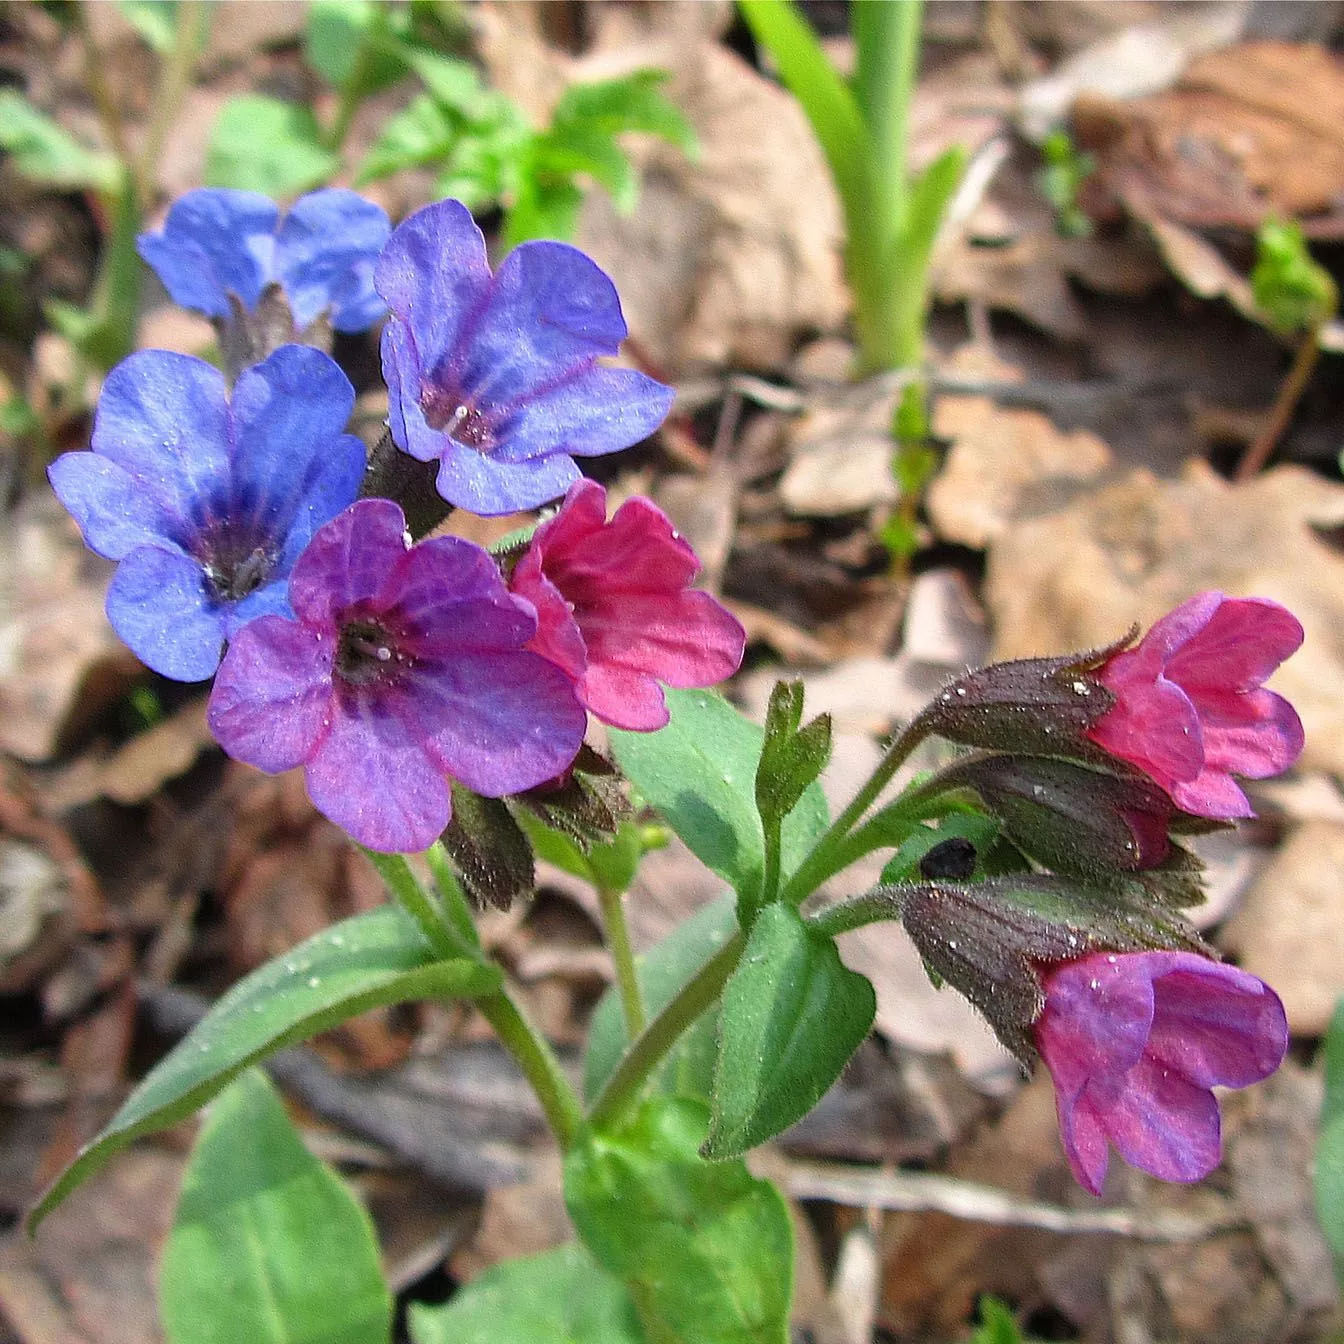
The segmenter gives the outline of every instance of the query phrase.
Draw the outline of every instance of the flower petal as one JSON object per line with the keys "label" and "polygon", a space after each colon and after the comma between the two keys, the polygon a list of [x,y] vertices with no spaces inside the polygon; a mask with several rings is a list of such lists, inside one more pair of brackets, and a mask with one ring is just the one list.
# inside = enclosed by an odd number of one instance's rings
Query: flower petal
{"label": "flower petal", "polygon": [[236,634],[220,666],[209,700],[208,721],[211,731],[229,755],[272,774],[302,765],[313,753],[330,717],[333,693],[331,676],[332,644],[318,640],[314,631],[283,617],[271,615],[253,621]]}
{"label": "flower petal", "polygon": [[374,694],[346,691],[340,694],[329,732],[305,768],[305,779],[310,797],[317,809],[360,843],[379,852],[417,852],[428,848],[444,830],[452,813],[448,783],[400,714],[390,709],[380,687]]}
{"label": "flower petal", "polygon": [[536,633],[528,643],[529,648],[563,669],[571,678],[578,679],[583,675],[587,661],[586,648],[578,626],[566,600],[541,570],[537,551],[531,548],[516,565],[510,579],[510,590],[531,607],[536,616]]}
{"label": "flower petal", "polygon": [[708,593],[689,590],[671,594],[625,594],[584,616],[580,623],[591,665],[600,663],[650,673],[669,686],[693,688],[714,685],[738,670],[747,638],[739,621]]}
{"label": "flower petal", "polygon": [[1168,659],[1166,676],[1185,687],[1199,705],[1198,688],[1244,691],[1256,688],[1303,643],[1304,633],[1300,622],[1280,604],[1266,599],[1224,598],[1204,626]]}
{"label": "flower petal", "polygon": [[1138,654],[1120,654],[1104,667],[1099,678],[1117,697],[1116,703],[1088,730],[1088,737],[1113,755],[1138,766],[1170,793],[1175,782],[1193,779],[1205,763],[1199,717],[1184,691],[1169,680],[1145,681]]}
{"label": "flower petal", "polygon": [[480,794],[496,797],[530,788],[562,773],[571,764],[581,745],[587,718],[564,671],[532,652],[495,650],[462,652],[432,662],[424,660],[398,690],[398,714],[409,723],[443,769]]}
{"label": "flower petal", "polygon": [[1112,1101],[1098,1104],[1101,1121],[1112,1143],[1126,1162],[1164,1180],[1189,1183],[1204,1178],[1221,1160],[1221,1131],[1219,1109],[1213,1094],[1146,1056],[1128,1073],[1123,1091]]}
{"label": "flower petal", "polygon": [[1173,800],[1180,809],[1193,815],[1225,820],[1254,817],[1255,813],[1244,792],[1232,777],[1224,771],[1204,768],[1194,779],[1174,782],[1166,786]]}
{"label": "flower petal", "polygon": [[499,428],[500,445],[492,452],[497,461],[519,462],[558,452],[579,456],[595,456],[626,448],[647,438],[664,422],[676,396],[674,390],[634,370],[594,366],[552,388],[509,409]]}
{"label": "flower petal", "polygon": [[1054,967],[1041,978],[1047,1002],[1035,1025],[1036,1044],[1055,1081],[1068,1093],[1079,1093],[1086,1084],[1103,1095],[1119,1086],[1128,1070],[1139,1060],[1151,1029],[1153,1010],[1151,972],[1142,955],[1094,954]]}
{"label": "flower petal", "polygon": [[[437,491],[448,502],[482,516],[496,516],[537,508],[563,495],[579,476],[579,470],[571,458],[559,454],[531,461],[513,464],[500,463],[488,455],[460,445],[445,435],[436,484]],[[415,416],[407,414],[407,425],[411,425]]]}
{"label": "flower petal", "polygon": [[[251,519],[275,539],[277,551],[290,553],[292,562],[314,531],[357,498],[366,458],[362,442],[344,431],[355,402],[355,391],[338,365],[322,352],[306,346],[285,345],[258,365],[241,372],[232,395],[235,441],[233,498],[240,517]],[[303,542],[296,548],[286,543],[296,527]]]}
{"label": "flower petal", "polygon": [[171,514],[138,488],[128,472],[95,452],[82,451],[64,453],[48,467],[47,475],[59,500],[77,522],[87,545],[99,555],[118,561],[138,546],[155,545],[165,549],[179,549],[178,541],[187,529],[183,520]]}
{"label": "flower petal", "polygon": [[289,209],[276,237],[275,266],[277,278],[282,282],[297,327],[302,329],[330,307],[332,325],[337,331],[359,332],[373,325],[387,310],[373,287],[373,267],[391,231],[388,217],[381,207],[349,190],[329,188],[305,194]]}
{"label": "flower petal", "polygon": [[615,664],[590,661],[579,684],[580,697],[587,708],[597,717],[611,726],[632,731],[655,731],[668,723],[670,717],[662,688],[657,678],[647,673]]}
{"label": "flower petal", "polygon": [[[575,247],[556,242],[537,241],[521,244],[505,257],[494,277],[484,308],[462,332],[460,344],[451,357],[451,369],[458,388],[472,397],[481,409],[510,406],[544,392],[590,365],[598,356],[615,354],[628,333],[614,285],[598,265]],[[431,362],[426,344],[417,327],[416,336],[423,359]]]}
{"label": "flower petal", "polygon": [[272,262],[278,210],[274,202],[259,194],[234,190],[203,188],[186,193],[170,207],[162,232],[141,234],[136,242],[139,254],[155,271],[176,304],[219,318],[229,317],[228,292],[234,292],[246,308],[253,308],[272,275]]}
{"label": "flower petal", "polygon": [[185,682],[201,681],[213,675],[219,663],[225,636],[224,608],[209,599],[201,565],[185,555],[146,545],[130,552],[121,562],[109,586],[106,601],[107,618],[121,639],[146,666],[166,677]]}
{"label": "flower petal", "polygon": [[157,507],[183,523],[201,519],[202,510],[227,499],[231,476],[229,453],[229,411],[223,374],[200,359],[165,351],[145,350],[132,354],[109,373],[99,396],[91,443],[95,452],[122,468]]}
{"label": "flower petal", "polygon": [[1154,978],[1154,1021],[1145,1053],[1199,1086],[1245,1087],[1270,1075],[1281,1065],[1288,1045],[1288,1030],[1282,1002],[1270,987],[1248,972],[1186,953],[1167,953],[1170,970]]}
{"label": "flower petal", "polygon": [[1296,762],[1304,747],[1304,733],[1300,718],[1288,702],[1273,692],[1261,689],[1235,696],[1235,706],[1229,706],[1221,701],[1213,706],[1196,703],[1202,722],[1206,765],[1252,778],[1264,778],[1280,773]]}
{"label": "flower petal", "polygon": [[334,630],[340,611],[356,602],[370,602],[381,589],[390,570],[406,551],[404,514],[394,502],[382,499],[361,499],[318,530],[294,568],[290,581],[290,602],[300,619],[319,628]]}
{"label": "flower petal", "polygon": [[532,615],[510,597],[494,559],[480,547],[456,536],[426,539],[403,554],[392,568],[375,602],[387,627],[398,632],[398,646],[416,657],[455,656],[459,651],[507,649],[519,650],[535,631]]}
{"label": "flower petal", "polygon": [[[428,370],[448,355],[457,343],[464,323],[472,319],[488,293],[491,281],[484,239],[466,207],[456,200],[445,200],[416,211],[393,230],[374,268],[374,286],[395,315],[410,327],[422,363]],[[418,386],[412,397],[418,399]]]}
{"label": "flower petal", "polygon": [[1076,1096],[1065,1093],[1056,1082],[1056,1108],[1062,1146],[1071,1171],[1080,1184],[1096,1197],[1102,1194],[1109,1163],[1109,1143],[1096,1108],[1085,1092]]}

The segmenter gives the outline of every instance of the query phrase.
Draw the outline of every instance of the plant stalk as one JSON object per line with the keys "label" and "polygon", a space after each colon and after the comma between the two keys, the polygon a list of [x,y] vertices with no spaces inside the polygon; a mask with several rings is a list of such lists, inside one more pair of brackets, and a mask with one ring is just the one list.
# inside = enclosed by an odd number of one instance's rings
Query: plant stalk
{"label": "plant stalk", "polygon": [[637,1100],[653,1071],[689,1027],[714,1001],[737,966],[745,946],[745,935],[740,930],[709,959],[631,1044],[605,1085],[589,1113],[589,1122],[595,1128],[611,1128]]}
{"label": "plant stalk", "polygon": [[642,1034],[647,1024],[642,992],[639,982],[623,904],[623,892],[599,883],[596,887],[606,935],[614,966],[617,984],[625,1021],[627,1038],[632,1041]]}
{"label": "plant stalk", "polygon": [[1310,330],[1300,345],[1289,373],[1281,385],[1267,421],[1240,461],[1234,475],[1234,482],[1243,483],[1254,478],[1268,462],[1276,445],[1286,430],[1320,356],[1320,327]]}
{"label": "plant stalk", "polygon": [[[546,1040],[528,1022],[506,989],[473,1000],[526,1076],[563,1151],[571,1147],[584,1123],[580,1101]],[[364,849],[395,899],[413,918],[435,952],[445,959],[467,958],[481,963],[486,960],[477,941],[469,939],[459,930],[453,917],[440,912],[415,876],[404,856],[378,853]],[[444,898],[451,907],[454,891],[460,901],[461,891],[454,877]]]}

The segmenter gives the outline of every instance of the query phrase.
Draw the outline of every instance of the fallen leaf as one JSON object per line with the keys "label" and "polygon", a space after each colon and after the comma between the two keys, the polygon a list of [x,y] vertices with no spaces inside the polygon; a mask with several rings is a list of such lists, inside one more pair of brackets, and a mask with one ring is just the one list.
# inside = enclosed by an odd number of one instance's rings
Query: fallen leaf
{"label": "fallen leaf", "polygon": [[934,434],[952,443],[942,469],[927,490],[927,508],[939,536],[980,550],[1004,535],[1021,519],[1057,509],[1061,503],[1104,476],[1113,460],[1108,446],[1089,431],[1061,432],[1046,415],[1030,409],[1004,409],[985,397],[942,396],[934,406]]}
{"label": "fallen leaf", "polygon": [[1312,819],[1297,827],[1248,891],[1239,910],[1223,930],[1220,941],[1238,956],[1239,964],[1273,986],[1283,1000],[1293,1032],[1304,1035],[1323,1034],[1344,987],[1344,824]]}
{"label": "fallen leaf", "polygon": [[123,694],[140,667],[112,633],[103,611],[104,592],[113,567],[85,549],[76,527],[49,491],[33,491],[17,506],[0,537],[0,749],[28,761],[43,761],[55,754],[75,717],[87,721]]}

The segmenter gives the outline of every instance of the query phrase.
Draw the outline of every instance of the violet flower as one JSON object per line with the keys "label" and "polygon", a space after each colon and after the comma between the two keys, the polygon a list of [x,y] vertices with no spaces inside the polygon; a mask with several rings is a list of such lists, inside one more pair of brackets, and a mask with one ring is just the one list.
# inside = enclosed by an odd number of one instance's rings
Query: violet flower
{"label": "violet flower", "polygon": [[254,310],[268,284],[278,283],[285,294],[297,329],[303,330],[329,308],[333,328],[354,333],[373,325],[387,311],[373,288],[373,265],[391,230],[383,209],[353,192],[336,188],[321,189],[299,198],[281,219],[277,204],[261,194],[228,189],[204,188],[187,192],[171,205],[161,232],[141,234],[136,243],[141,257],[153,268],[176,304],[221,320],[230,317],[230,293],[249,311]]}
{"label": "violet flower", "polygon": [[572,457],[605,454],[631,445],[650,435],[665,418],[674,396],[671,389],[636,371],[600,366],[597,358],[614,354],[628,333],[611,280],[581,251],[559,242],[531,241],[512,250],[492,276],[482,235],[465,206],[449,199],[418,210],[395,229],[375,269],[375,285],[393,313],[382,334],[382,363],[390,398],[389,423],[394,443],[420,462],[438,461],[437,489],[447,502],[486,516],[533,508],[561,496],[580,475]]}
{"label": "violet flower", "polygon": [[210,727],[226,752],[271,774],[303,765],[308,792],[318,809],[363,845],[386,853],[424,850],[441,835],[451,816],[449,776],[486,797],[528,789],[564,772],[579,751],[587,719],[563,671],[524,647],[536,629],[531,612],[509,595],[494,561],[485,551],[460,538],[438,537],[410,547],[401,508],[386,499],[364,499],[321,528],[293,570],[289,593],[297,621],[274,615],[248,625],[231,645],[217,676],[207,712]]}
{"label": "violet flower", "polygon": [[178,681],[201,681],[216,671],[223,645],[248,621],[266,613],[288,612],[286,581],[314,531],[356,499],[366,461],[361,440],[343,432],[356,396],[340,367],[318,350],[291,344],[241,374],[230,396],[221,372],[197,358],[153,349],[134,353],[110,372],[99,396],[90,451],[64,453],[47,471],[55,493],[79,525],[91,550],[120,563],[108,589],[106,611],[116,633],[149,668]]}
{"label": "violet flower", "polygon": [[1186,952],[1164,950],[1129,954],[1096,953],[1049,969],[1041,976],[1046,1003],[1034,1027],[1035,1043],[1054,1083],[1061,1138],[1070,1167],[1079,1182],[1094,1194],[1101,1194],[1112,1144],[1126,1162],[1167,1181],[1193,1182],[1208,1174],[1221,1160],[1220,1114],[1212,1086],[1243,1087],[1267,1077],[1282,1063],[1289,1039],[1283,1006],[1274,991],[1250,973]]}
{"label": "violet flower", "polygon": [[537,612],[538,630],[529,647],[557,663],[574,679],[581,701],[600,719],[620,728],[647,731],[662,727],[669,719],[660,682],[676,687],[706,687],[736,672],[745,648],[745,632],[737,619],[709,594],[688,588],[700,566],[693,550],[674,530],[665,514],[645,498],[630,498],[606,521],[606,491],[594,481],[583,480],[572,486],[558,515],[541,525],[514,570],[509,586]]}
{"label": "violet flower", "polygon": [[1159,784],[1185,812],[1225,820],[1254,814],[1232,774],[1261,779],[1284,771],[1296,761],[1303,747],[1303,727],[1292,705],[1261,685],[1302,643],[1303,627],[1285,608],[1270,600],[1229,598],[1218,592],[1207,592],[1190,599],[1156,623],[1136,647],[1114,654],[1092,675],[1116,696],[1116,704],[1089,729],[1086,736],[1111,754],[1140,768]]}

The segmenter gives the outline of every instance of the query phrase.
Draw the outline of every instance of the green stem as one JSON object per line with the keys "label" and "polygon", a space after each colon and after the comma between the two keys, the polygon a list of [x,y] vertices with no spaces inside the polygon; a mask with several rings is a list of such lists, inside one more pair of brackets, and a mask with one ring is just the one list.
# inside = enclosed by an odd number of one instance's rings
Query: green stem
{"label": "green stem", "polygon": [[838,903],[807,918],[806,923],[810,931],[830,937],[876,922],[900,919],[904,902],[902,888],[893,886],[875,889],[863,895]]}
{"label": "green stem", "polygon": [[606,934],[613,961],[618,989],[622,1005],[628,1039],[635,1040],[646,1028],[646,1016],[623,904],[623,893],[619,890],[596,884]]}
{"label": "green stem", "polygon": [[871,776],[820,840],[787,884],[781,899],[796,906],[814,891],[821,882],[838,870],[831,866],[846,837],[915,749],[929,733],[928,727],[917,716],[897,737]]}
{"label": "green stem", "polygon": [[[505,989],[473,1001],[490,1023],[501,1042],[512,1055],[527,1078],[562,1149],[569,1149],[584,1123],[582,1109],[577,1096],[548,1043],[527,1020]],[[465,937],[452,917],[439,911],[402,856],[383,854],[364,849],[395,899],[411,915],[436,953],[445,959],[467,958],[479,962],[485,961],[479,942]],[[444,896],[450,906],[461,894],[455,878]]]}
{"label": "green stem", "polygon": [[153,103],[149,125],[135,169],[138,197],[146,209],[153,200],[158,164],[169,127],[174,123],[191,77],[207,16],[204,0],[181,0],[177,13],[173,45],[162,68]]}
{"label": "green stem", "polygon": [[361,100],[361,91],[370,54],[370,44],[364,40],[358,48],[354,63],[347,78],[341,87],[339,103],[332,124],[321,136],[323,147],[334,152],[340,152],[354,114]]}
{"label": "green stem", "polygon": [[460,935],[480,954],[481,942],[472,912],[448,855],[441,842],[436,841],[426,853],[426,859],[436,886],[443,900],[444,915],[449,919]]}
{"label": "green stem", "polygon": [[1252,480],[1266,465],[1277,443],[1290,424],[1293,414],[1319,359],[1321,325],[1309,330],[1300,345],[1289,373],[1279,390],[1267,421],[1239,463],[1234,476],[1236,483]]}
{"label": "green stem", "polygon": [[682,988],[629,1047],[592,1107],[588,1120],[596,1128],[611,1128],[637,1100],[653,1071],[675,1044],[685,1030],[703,1014],[718,996],[737,965],[745,946],[745,938],[740,929]]}

